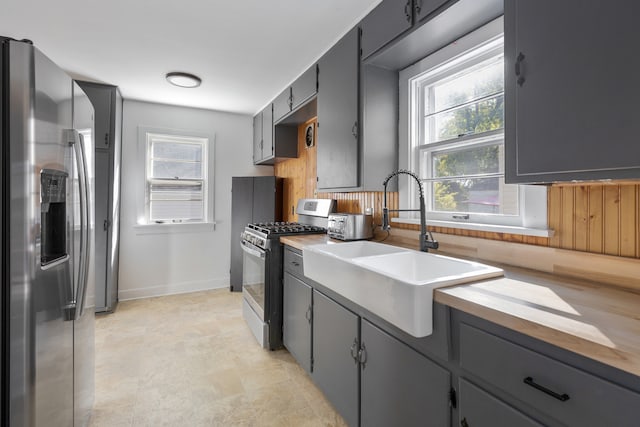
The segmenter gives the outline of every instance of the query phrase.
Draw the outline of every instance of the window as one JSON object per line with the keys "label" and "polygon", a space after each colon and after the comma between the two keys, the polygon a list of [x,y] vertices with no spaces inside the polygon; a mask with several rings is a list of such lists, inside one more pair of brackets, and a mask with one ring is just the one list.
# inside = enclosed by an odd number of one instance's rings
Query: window
{"label": "window", "polygon": [[[400,74],[401,94],[406,100],[406,114],[401,113],[401,120],[408,124],[405,131],[407,139],[405,166],[416,172],[421,179],[425,193],[428,221],[446,221],[455,224],[489,224],[517,227],[546,228],[546,189],[504,184],[504,49],[501,18],[404,70]],[[416,194],[410,183],[403,191]],[[408,194],[400,198],[412,202]],[[403,161],[401,149],[401,166]]]}
{"label": "window", "polygon": [[164,223],[207,222],[207,160],[208,138],[180,136],[146,132],[146,215],[147,223]]}

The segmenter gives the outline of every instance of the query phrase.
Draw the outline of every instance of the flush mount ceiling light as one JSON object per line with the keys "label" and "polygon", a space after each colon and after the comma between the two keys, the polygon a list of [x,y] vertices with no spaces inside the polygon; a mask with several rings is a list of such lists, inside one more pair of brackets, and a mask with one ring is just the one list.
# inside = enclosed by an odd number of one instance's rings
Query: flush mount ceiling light
{"label": "flush mount ceiling light", "polygon": [[170,83],[174,85],[179,87],[190,88],[194,88],[200,86],[201,82],[202,82],[200,78],[194,75],[188,73],[180,72],[171,72],[166,74],[166,80]]}

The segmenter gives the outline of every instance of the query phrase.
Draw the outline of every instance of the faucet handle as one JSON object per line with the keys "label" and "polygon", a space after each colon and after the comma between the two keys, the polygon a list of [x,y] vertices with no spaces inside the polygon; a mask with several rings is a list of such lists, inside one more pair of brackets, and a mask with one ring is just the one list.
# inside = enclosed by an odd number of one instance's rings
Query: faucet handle
{"label": "faucet handle", "polygon": [[389,218],[389,210],[387,207],[383,207],[382,220],[382,229],[386,231],[390,230],[391,228]]}

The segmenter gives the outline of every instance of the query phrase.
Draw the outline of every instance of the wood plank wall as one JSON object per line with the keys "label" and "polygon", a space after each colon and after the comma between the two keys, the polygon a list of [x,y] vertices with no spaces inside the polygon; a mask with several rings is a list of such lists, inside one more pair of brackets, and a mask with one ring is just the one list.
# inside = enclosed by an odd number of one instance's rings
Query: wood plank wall
{"label": "wood plank wall", "polygon": [[552,185],[548,191],[548,215],[549,227],[557,231],[550,241],[551,247],[618,256],[640,258],[640,182],[629,183],[595,184],[562,184]]}
{"label": "wood plank wall", "polygon": [[[548,187],[548,215],[549,227],[555,231],[553,237],[549,238],[438,227],[430,227],[433,232],[438,233],[544,246],[618,256],[640,258],[640,181],[623,183],[557,184]],[[298,127],[298,158],[277,163],[274,168],[276,176],[284,177],[284,220],[294,221],[298,218],[292,213],[299,198],[304,197],[332,198],[338,201],[338,212],[362,213],[368,208],[374,208],[374,223],[381,224],[382,192],[316,193],[316,145],[308,150],[304,143],[304,133],[307,124],[317,122],[314,118]],[[389,192],[387,205],[392,209],[398,209],[398,192]],[[392,224],[393,228],[419,230],[419,226],[410,224]]]}
{"label": "wood plank wall", "polygon": [[314,118],[303,124],[298,126],[298,157],[279,162],[274,165],[274,175],[284,179],[283,184],[283,221],[297,221],[297,216],[295,213],[295,209],[298,199],[303,198],[316,198],[316,162],[317,154],[316,144],[308,149],[305,144],[305,131],[308,124],[314,124],[314,134],[317,128],[315,126],[317,120]]}

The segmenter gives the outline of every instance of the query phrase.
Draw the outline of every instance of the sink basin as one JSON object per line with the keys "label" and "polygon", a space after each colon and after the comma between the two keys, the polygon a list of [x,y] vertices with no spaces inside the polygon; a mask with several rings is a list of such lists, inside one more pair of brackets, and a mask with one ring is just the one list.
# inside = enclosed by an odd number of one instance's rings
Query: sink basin
{"label": "sink basin", "polygon": [[364,240],[365,241],[357,241],[333,244],[321,244],[313,246],[313,250],[321,251],[325,254],[334,256],[340,258],[346,258],[348,259],[362,257],[406,252],[409,250],[402,248],[393,246]]}
{"label": "sink basin", "polygon": [[503,275],[503,271],[497,268],[474,262],[366,241],[337,244],[310,245],[303,249],[303,269],[305,276],[323,285],[368,310],[415,337],[424,337],[432,334],[433,290],[437,288],[470,282]]}

